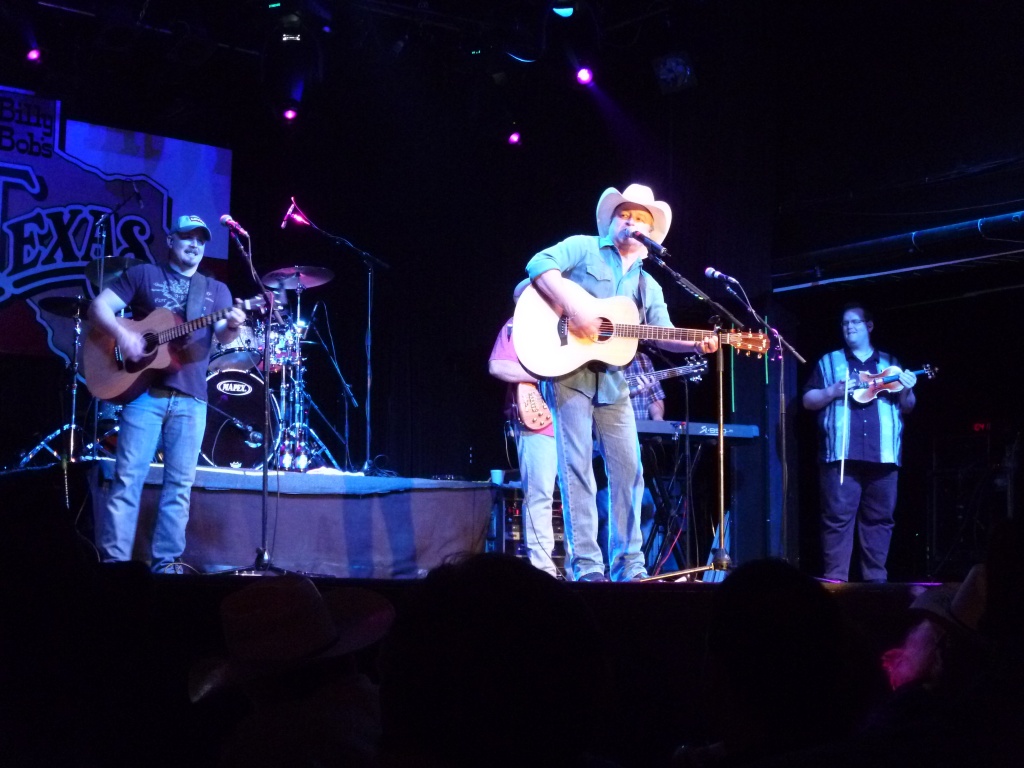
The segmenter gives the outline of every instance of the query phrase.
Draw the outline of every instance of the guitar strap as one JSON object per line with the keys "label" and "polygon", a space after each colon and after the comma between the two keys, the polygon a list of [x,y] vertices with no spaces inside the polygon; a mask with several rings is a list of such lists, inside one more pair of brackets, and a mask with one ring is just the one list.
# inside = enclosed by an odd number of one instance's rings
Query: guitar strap
{"label": "guitar strap", "polygon": [[640,316],[640,324],[647,324],[646,307],[646,273],[642,268],[639,275],[638,290],[638,295],[637,299],[638,303],[638,308]]}
{"label": "guitar strap", "polygon": [[198,272],[193,274],[190,282],[188,295],[186,303],[186,320],[189,321],[202,317],[208,282],[206,276]]}

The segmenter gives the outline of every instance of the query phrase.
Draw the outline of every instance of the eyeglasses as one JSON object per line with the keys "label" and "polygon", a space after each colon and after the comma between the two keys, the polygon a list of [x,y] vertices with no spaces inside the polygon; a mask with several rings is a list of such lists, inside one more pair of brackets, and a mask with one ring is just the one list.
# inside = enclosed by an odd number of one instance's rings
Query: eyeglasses
{"label": "eyeglasses", "polygon": [[843,328],[850,326],[856,326],[863,325],[865,321],[857,319],[859,320],[845,320],[840,323]]}

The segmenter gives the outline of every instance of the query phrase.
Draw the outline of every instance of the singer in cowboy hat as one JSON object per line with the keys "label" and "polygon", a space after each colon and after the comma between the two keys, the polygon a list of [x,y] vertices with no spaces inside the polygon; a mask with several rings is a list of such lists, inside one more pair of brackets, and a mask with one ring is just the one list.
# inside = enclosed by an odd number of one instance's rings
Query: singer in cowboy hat
{"label": "singer in cowboy hat", "polygon": [[[620,368],[592,362],[565,375],[542,381],[542,390],[554,417],[569,577],[579,581],[628,581],[646,578],[640,526],[640,508],[644,486],[638,438],[626,380]],[[621,192],[609,187],[601,195],[596,208],[597,235],[575,235],[537,253],[526,266],[530,280],[550,305],[569,319],[569,330],[580,337],[597,337],[601,313],[598,300],[620,295],[633,299],[640,312],[641,323],[672,327],[661,286],[643,269],[648,250],[637,236],[662,244],[671,224],[671,206],[657,199],[650,187],[632,183]],[[598,516],[592,458],[595,443],[608,472],[610,500],[607,571],[597,539]],[[702,342],[658,341],[660,347],[681,353],[708,353],[717,350],[718,338],[710,331]]]}

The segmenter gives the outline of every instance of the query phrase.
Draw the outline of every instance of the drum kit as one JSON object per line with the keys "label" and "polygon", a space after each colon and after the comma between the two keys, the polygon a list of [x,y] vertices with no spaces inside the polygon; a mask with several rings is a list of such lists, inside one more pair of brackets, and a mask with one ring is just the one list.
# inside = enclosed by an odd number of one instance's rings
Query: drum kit
{"label": "drum kit", "polygon": [[[208,401],[207,429],[203,441],[202,458],[212,466],[236,468],[261,468],[264,460],[264,443],[272,448],[266,453],[271,465],[281,470],[304,472],[316,463],[326,461],[339,468],[336,462],[309,424],[310,397],[306,391],[305,379],[306,369],[303,345],[315,343],[306,338],[310,328],[302,318],[302,294],[306,289],[320,286],[333,279],[333,273],[322,267],[298,266],[275,270],[262,277],[263,285],[277,293],[293,290],[296,296],[294,317],[287,310],[274,314],[268,322],[250,318],[235,340],[227,344],[215,343],[207,378]],[[270,441],[264,440],[266,386],[271,386],[269,422]]]}
{"label": "drum kit", "polygon": [[[306,338],[311,327],[302,318],[302,295],[306,289],[318,287],[333,279],[333,272],[323,267],[299,266],[275,270],[263,276],[263,284],[276,295],[274,312],[268,313],[266,321],[250,317],[233,342],[222,344],[214,340],[207,376],[207,423],[200,459],[210,466],[239,469],[262,469],[264,462],[280,470],[302,472],[328,463],[336,468],[340,467],[309,424],[310,406],[316,407],[306,390],[304,346],[317,343]],[[70,365],[71,421],[45,437],[37,446],[22,455],[19,466],[26,467],[39,460],[110,457],[115,453],[121,406],[97,399],[93,403],[93,441],[83,446],[75,420],[77,404],[80,336],[89,300],[82,297],[50,296],[35,302],[41,311],[74,320],[74,348]],[[144,262],[126,257],[109,257],[92,261],[86,269],[86,277],[96,287],[104,286],[130,267]],[[291,314],[285,291],[295,291],[295,313]],[[269,400],[269,424],[265,423],[265,403]],[[272,387],[268,398],[265,388]]]}

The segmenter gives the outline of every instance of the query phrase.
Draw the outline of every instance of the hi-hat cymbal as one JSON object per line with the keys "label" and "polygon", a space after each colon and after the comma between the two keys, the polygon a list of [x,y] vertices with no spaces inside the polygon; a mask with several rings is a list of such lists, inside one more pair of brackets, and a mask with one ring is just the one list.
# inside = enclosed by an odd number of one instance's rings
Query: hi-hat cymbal
{"label": "hi-hat cymbal", "polygon": [[145,263],[141,260],[130,257],[106,257],[102,259],[95,259],[86,266],[85,273],[86,278],[95,286],[100,287],[100,271],[102,266],[104,285],[123,274],[128,268]]}
{"label": "hi-hat cymbal", "polygon": [[37,306],[44,311],[67,318],[74,318],[86,312],[91,300],[80,297],[58,296],[49,296],[41,298],[36,301]]}
{"label": "hi-hat cymbal", "polygon": [[275,270],[262,277],[263,282],[268,288],[279,289],[296,289],[301,285],[303,289],[322,285],[333,279],[334,275],[332,271],[326,268],[313,266],[296,266]]}

